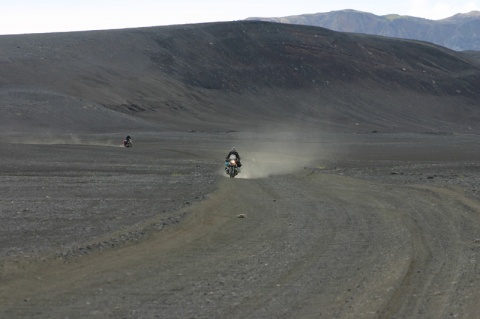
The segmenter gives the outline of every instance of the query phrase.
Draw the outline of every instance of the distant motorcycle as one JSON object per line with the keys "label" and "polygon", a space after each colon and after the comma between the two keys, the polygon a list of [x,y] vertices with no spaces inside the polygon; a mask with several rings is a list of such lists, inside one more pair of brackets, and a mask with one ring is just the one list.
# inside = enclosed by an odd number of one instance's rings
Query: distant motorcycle
{"label": "distant motorcycle", "polygon": [[230,176],[230,178],[234,178],[239,172],[239,168],[237,163],[237,159],[235,155],[233,153],[229,158],[227,162],[226,161],[226,166],[225,171],[226,169],[226,174]]}
{"label": "distant motorcycle", "polygon": [[129,140],[124,140],[123,143],[125,147],[133,147],[132,141],[131,139]]}

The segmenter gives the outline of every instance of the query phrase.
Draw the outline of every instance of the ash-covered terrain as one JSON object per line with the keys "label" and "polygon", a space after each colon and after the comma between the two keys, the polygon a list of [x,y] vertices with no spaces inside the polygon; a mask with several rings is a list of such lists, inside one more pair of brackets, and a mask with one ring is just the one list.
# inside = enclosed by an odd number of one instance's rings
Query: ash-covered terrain
{"label": "ash-covered terrain", "polygon": [[[452,51],[429,43],[336,32],[320,28],[250,21],[88,32],[0,36],[0,130],[2,137],[0,175],[0,318],[19,318],[476,318],[479,312],[480,188],[479,168],[480,66],[472,54]],[[230,179],[223,172],[224,158],[233,145],[240,153],[244,167],[238,178]],[[127,133],[133,137],[133,148],[124,148],[121,141]]]}

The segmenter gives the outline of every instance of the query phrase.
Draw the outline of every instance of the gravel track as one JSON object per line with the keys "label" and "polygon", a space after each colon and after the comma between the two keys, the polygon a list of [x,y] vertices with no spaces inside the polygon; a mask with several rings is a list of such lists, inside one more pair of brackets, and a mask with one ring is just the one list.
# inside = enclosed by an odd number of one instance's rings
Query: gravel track
{"label": "gravel track", "polygon": [[[139,155],[132,155],[132,163],[143,157],[136,173],[115,168],[115,173],[126,178],[112,194],[129,184],[128,179],[134,175],[135,188],[145,189],[136,200],[121,202],[129,213],[157,201],[148,197],[160,188],[152,176],[161,176],[160,168],[174,158],[176,170],[181,171],[184,162],[201,161],[205,174],[185,173],[191,184],[176,180],[183,188],[165,188],[177,203],[164,212],[144,216],[140,221],[132,217],[129,226],[120,222],[113,231],[102,227],[97,241],[110,243],[85,253],[77,251],[63,256],[54,244],[45,256],[24,258],[29,242],[13,256],[4,253],[0,293],[0,317],[12,318],[318,318],[476,318],[480,296],[477,259],[480,251],[480,207],[478,199],[466,190],[476,177],[472,174],[463,178],[472,182],[454,186],[424,179],[425,183],[398,182],[398,175],[387,174],[393,168],[385,164],[372,168],[369,161],[355,161],[356,166],[301,168],[289,174],[258,178],[228,179],[218,175],[214,159],[222,150],[221,138],[209,142],[164,144],[163,149],[171,149],[169,155],[147,169],[146,165],[151,146],[138,149]],[[53,240],[69,242],[74,236],[79,247],[87,247],[84,241],[93,239],[75,226],[70,234],[55,231],[51,223],[49,234]],[[100,205],[96,208],[107,217],[122,211],[119,207],[107,209]],[[3,191],[2,214],[11,204],[5,204],[10,193]],[[62,180],[77,181],[82,170],[74,169],[78,173]],[[24,195],[14,200],[24,204],[31,202]],[[24,220],[14,218],[9,221],[28,226]],[[194,145],[200,150],[197,157],[191,156]],[[113,196],[100,186],[101,196]],[[248,174],[248,159],[246,159],[243,173]],[[56,172],[50,180],[62,181]],[[66,182],[57,191],[69,189]],[[99,173],[103,184],[109,179]],[[74,225],[83,224],[78,220],[73,220]],[[172,217],[176,222],[164,222]],[[346,176],[361,173],[355,178]],[[78,210],[87,211],[79,204]]]}

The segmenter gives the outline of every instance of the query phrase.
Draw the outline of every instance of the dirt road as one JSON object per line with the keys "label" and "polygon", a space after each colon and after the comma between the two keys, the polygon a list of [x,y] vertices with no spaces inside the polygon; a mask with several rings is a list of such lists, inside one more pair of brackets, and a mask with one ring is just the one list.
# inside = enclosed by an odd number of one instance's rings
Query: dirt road
{"label": "dirt road", "polygon": [[[461,176],[456,181],[425,178],[423,183],[414,183],[392,172],[392,167],[380,161],[376,166],[365,166],[366,160],[351,159],[350,165],[321,167],[322,163],[265,178],[227,178],[220,176],[215,164],[217,155],[222,154],[221,137],[214,140],[207,136],[200,143],[176,142],[164,147],[175,161],[180,175],[189,176],[193,187],[177,194],[180,202],[203,181],[215,181],[214,188],[190,203],[169,207],[171,216],[184,216],[180,222],[156,229],[162,218],[155,214],[133,225],[128,234],[134,233],[133,229],[143,230],[145,235],[110,248],[92,249],[92,253],[44,259],[40,256],[20,260],[18,255],[3,258],[0,292],[0,317],[5,318],[398,318],[476,318],[480,310],[479,268],[477,261],[480,250],[480,205],[476,196],[466,196],[466,189],[449,182],[471,180],[478,177],[457,171]],[[156,163],[143,155],[152,151],[150,146],[137,150],[142,156],[133,156],[139,167],[137,186],[141,188],[144,199],[136,202],[137,206],[151,203],[147,187],[160,187],[153,179],[166,159]],[[193,161],[205,168],[203,179],[196,179],[194,173],[181,170],[183,160],[187,165]],[[252,157],[245,157],[243,175],[248,176],[248,166],[253,167]],[[134,212],[140,209],[128,201],[126,205]],[[116,232],[126,233],[124,224]],[[361,170],[363,177],[351,178]],[[100,184],[107,179],[97,174]],[[446,173],[451,169],[445,166],[441,172]],[[377,172],[384,164],[383,175]],[[378,178],[368,177],[367,170]],[[142,170],[147,162],[150,170]],[[452,145],[461,140],[452,138]],[[106,216],[115,213],[106,209]],[[439,145],[445,145],[445,139],[439,141]],[[3,195],[2,203],[10,199]],[[401,143],[408,148],[414,144]]]}

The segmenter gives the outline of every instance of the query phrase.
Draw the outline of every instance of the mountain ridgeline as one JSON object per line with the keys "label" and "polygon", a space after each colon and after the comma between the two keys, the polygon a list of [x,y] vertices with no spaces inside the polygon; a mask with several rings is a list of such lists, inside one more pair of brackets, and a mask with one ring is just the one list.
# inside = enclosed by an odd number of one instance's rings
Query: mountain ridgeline
{"label": "mountain ridgeline", "polygon": [[341,10],[325,13],[307,14],[294,16],[271,18],[249,18],[249,20],[258,20],[294,24],[317,26],[326,28],[337,31],[359,33],[425,41],[431,42],[458,51],[465,51],[469,50],[480,51],[480,11],[474,11],[464,14],[457,14],[451,17],[439,20],[432,20],[408,16],[403,16],[394,14],[379,16],[369,13],[352,10]]}
{"label": "mountain ridgeline", "polygon": [[76,107],[101,107],[153,122],[192,128],[202,127],[202,123],[217,124],[236,128],[255,123],[294,123],[314,126],[319,129],[405,131],[474,131],[480,119],[480,66],[477,60],[466,54],[424,42],[332,31],[325,28],[256,21],[229,22],[101,31],[5,36],[0,36],[0,102],[16,108],[10,110],[10,123],[22,109],[32,111],[40,95],[61,95],[63,100],[71,99]]}

